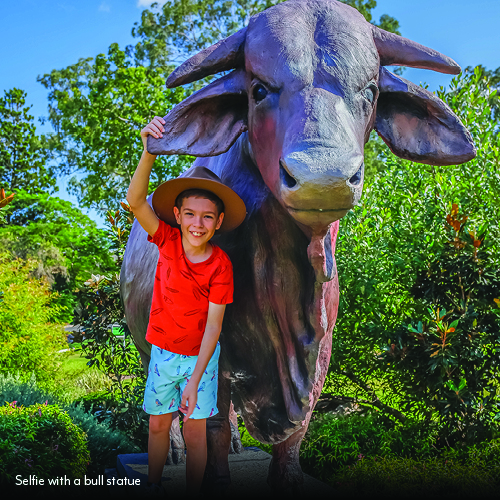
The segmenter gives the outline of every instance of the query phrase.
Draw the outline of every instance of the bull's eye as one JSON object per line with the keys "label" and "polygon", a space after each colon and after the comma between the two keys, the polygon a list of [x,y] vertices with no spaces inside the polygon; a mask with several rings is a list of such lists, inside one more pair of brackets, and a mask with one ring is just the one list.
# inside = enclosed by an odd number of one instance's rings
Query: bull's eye
{"label": "bull's eye", "polygon": [[373,82],[369,82],[371,83],[363,90],[363,96],[372,104],[374,103],[376,98],[378,94],[378,87]]}
{"label": "bull's eye", "polygon": [[252,93],[253,98],[257,103],[261,101],[267,96],[268,92],[266,88],[261,84],[258,84],[254,86]]}

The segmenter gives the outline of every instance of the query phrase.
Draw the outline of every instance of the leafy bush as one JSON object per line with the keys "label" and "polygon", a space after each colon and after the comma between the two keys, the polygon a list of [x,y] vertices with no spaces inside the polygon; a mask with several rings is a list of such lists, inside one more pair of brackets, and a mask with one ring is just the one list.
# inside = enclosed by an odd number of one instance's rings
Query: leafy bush
{"label": "leafy bush", "polygon": [[112,408],[116,407],[117,403],[116,399],[107,391],[99,391],[95,392],[89,393],[77,400],[79,405],[81,405],[82,409],[88,413],[92,413],[101,420],[105,419],[108,411]]}
{"label": "leafy bush", "polygon": [[43,388],[39,387],[36,381],[35,373],[31,373],[30,378],[27,379],[18,375],[13,375],[9,374],[0,374],[0,403],[4,403],[8,402],[17,401],[18,406],[31,406],[37,404],[46,402],[51,405],[55,404],[61,406],[61,398]]}
{"label": "leafy bush", "polygon": [[60,356],[57,352],[67,346],[65,333],[61,324],[51,322],[51,318],[54,312],[49,306],[51,302],[51,295],[48,284],[45,280],[32,278],[32,272],[37,263],[30,261],[25,262],[19,259],[12,259],[11,255],[1,252],[0,257],[0,289],[3,293],[0,305],[0,373],[17,372],[25,379],[29,378],[31,373],[35,373],[37,380],[49,383],[53,379],[60,361]]}
{"label": "leafy bush", "polygon": [[[88,360],[89,366],[95,366],[106,375],[111,383],[109,391],[110,396],[115,402],[108,412],[107,417],[112,427],[125,433],[142,449],[147,449],[148,419],[142,408],[145,383],[145,377],[139,354],[133,343],[132,338],[125,321],[120,295],[118,275],[111,278],[103,276],[93,276],[78,293],[80,308],[76,311],[74,323],[84,330],[84,339],[80,345]],[[124,335],[116,336],[110,325],[118,324]]]}
{"label": "leafy bush", "polygon": [[65,475],[69,478],[81,478],[85,473],[90,457],[85,440],[85,433],[75,424],[71,420],[68,414],[55,405],[37,404],[26,407],[16,405],[15,401],[0,407],[0,450],[0,470],[3,482],[12,483],[17,475],[22,475],[24,479],[33,473],[40,478],[52,478]]}
{"label": "leafy bush", "polygon": [[424,495],[432,495],[432,498],[456,498],[458,494],[479,497],[486,495],[497,495],[500,484],[500,464],[483,460],[465,461],[454,458],[438,457],[426,459],[419,459],[395,457],[362,457],[354,466],[345,466],[331,475],[328,480],[330,484],[339,489],[338,493],[363,494],[374,496],[380,495],[408,498],[408,494],[415,498]]}
{"label": "leafy bush", "polygon": [[438,433],[437,427],[424,426],[416,422],[396,423],[376,411],[366,413],[353,413],[347,416],[329,413],[323,414],[315,414],[311,422],[301,447],[301,462],[305,468],[323,477],[334,468],[355,464],[361,458],[368,456],[386,456],[415,457],[422,458],[435,456],[437,452],[435,445]]}
{"label": "leafy bush", "polygon": [[86,434],[86,441],[90,456],[90,463],[87,469],[87,475],[103,473],[105,468],[116,465],[116,458],[118,454],[127,453],[133,453],[141,451],[126,434],[113,428],[111,422],[107,420],[107,414],[100,415],[99,410],[111,406],[109,393],[103,392],[91,394],[81,399],[73,402],[67,401],[64,394],[56,396],[38,386],[33,375],[28,381],[24,382],[17,376],[0,376],[0,401],[16,401],[18,406],[31,406],[46,402],[50,405],[57,405],[69,415],[73,423],[78,425]]}
{"label": "leafy bush", "polygon": [[66,409],[73,422],[83,429],[87,437],[87,445],[90,455],[90,463],[88,467],[88,474],[92,475],[103,474],[105,469],[111,467],[116,467],[117,455],[122,454],[137,453],[142,451],[130,438],[123,433],[113,428],[110,422],[106,420],[102,420],[93,414],[93,409],[91,406],[89,412],[86,411],[82,403],[76,403]]}
{"label": "leafy bush", "polygon": [[[85,333],[80,349],[88,360],[88,366],[96,366],[114,382],[120,392],[126,391],[123,384],[127,377],[142,369],[138,352],[133,343],[130,332],[126,324],[120,297],[119,276],[115,275],[110,277],[93,275],[77,292],[79,306],[76,310],[73,324],[81,329]],[[111,325],[118,325],[123,335],[115,335]]]}
{"label": "leafy bush", "polygon": [[384,494],[434,493],[439,494],[473,492],[474,486],[478,486],[478,493],[492,493],[500,484],[500,438],[470,446],[439,447],[440,430],[438,425],[429,426],[423,422],[413,421],[403,424],[391,421],[378,412],[356,413],[346,416],[331,414],[315,414],[310,424],[301,448],[300,462],[304,470],[351,495],[356,492],[373,494],[375,488]]}
{"label": "leafy bush", "polygon": [[416,312],[394,332],[378,330],[381,337],[387,338],[387,345],[382,360],[397,369],[404,384],[411,389],[405,397],[405,410],[414,414],[419,411],[430,418],[434,416],[447,427],[446,435],[473,442],[484,439],[486,433],[498,422],[500,406],[498,380],[500,373],[500,258],[491,252],[484,230],[474,231],[468,228],[467,217],[458,215],[458,206],[454,205],[447,217],[447,238],[438,251],[428,260],[426,268],[419,273],[410,293],[415,298]]}

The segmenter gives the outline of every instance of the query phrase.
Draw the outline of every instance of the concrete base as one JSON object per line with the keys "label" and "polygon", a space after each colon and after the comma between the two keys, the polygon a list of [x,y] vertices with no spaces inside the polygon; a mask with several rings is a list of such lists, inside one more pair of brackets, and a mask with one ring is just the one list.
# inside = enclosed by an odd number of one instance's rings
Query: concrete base
{"label": "concrete base", "polygon": [[[273,492],[267,484],[267,476],[271,456],[258,448],[246,448],[242,454],[229,454],[229,463],[231,478],[231,484],[226,491],[224,496],[228,498],[255,498],[259,500],[272,497],[279,498],[279,492]],[[141,454],[119,455],[117,462],[117,473],[119,477],[131,480],[140,479],[141,486],[135,487],[130,487],[140,498],[142,489],[147,484],[147,453]],[[185,495],[186,487],[186,479],[185,464],[164,466],[162,483],[169,497],[174,494]],[[304,474],[304,491],[308,495],[325,495],[324,498],[331,498],[334,492],[331,487],[309,476]]]}

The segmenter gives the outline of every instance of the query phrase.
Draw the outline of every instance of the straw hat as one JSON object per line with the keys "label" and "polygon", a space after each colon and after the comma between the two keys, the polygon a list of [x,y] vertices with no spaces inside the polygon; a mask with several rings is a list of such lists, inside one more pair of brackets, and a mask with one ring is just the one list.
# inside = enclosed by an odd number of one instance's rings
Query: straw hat
{"label": "straw hat", "polygon": [[203,189],[211,192],[218,196],[223,202],[225,209],[223,222],[218,232],[227,232],[232,230],[239,226],[243,221],[246,215],[246,208],[242,199],[230,188],[223,183],[218,176],[206,167],[197,166],[190,169],[181,177],[164,182],[155,190],[152,200],[152,205],[158,217],[170,225],[174,226],[178,226],[174,215],[173,210],[177,196],[182,192],[188,189]]}

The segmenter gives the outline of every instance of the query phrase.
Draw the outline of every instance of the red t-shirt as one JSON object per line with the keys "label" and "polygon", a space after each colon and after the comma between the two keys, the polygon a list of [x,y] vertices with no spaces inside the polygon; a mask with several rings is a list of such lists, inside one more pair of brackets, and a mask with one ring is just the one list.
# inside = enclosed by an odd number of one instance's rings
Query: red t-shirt
{"label": "red t-shirt", "polygon": [[211,256],[205,261],[198,263],[192,263],[186,258],[182,244],[181,232],[161,220],[158,229],[152,237],[148,235],[148,239],[159,247],[159,256],[155,278],[152,303],[146,339],[150,343],[172,352],[187,355],[198,355],[206,325],[209,303],[224,304],[232,303],[233,297],[233,272],[231,262],[227,254],[214,244]]}

